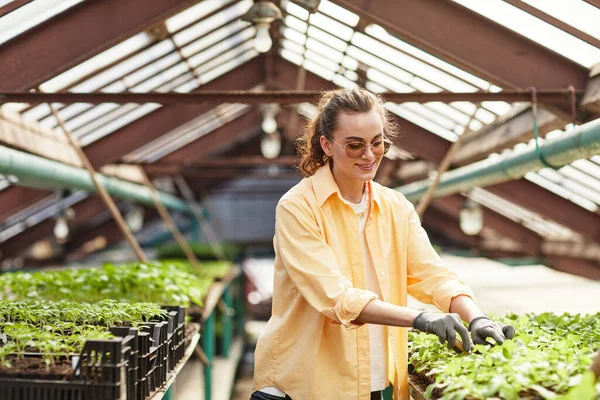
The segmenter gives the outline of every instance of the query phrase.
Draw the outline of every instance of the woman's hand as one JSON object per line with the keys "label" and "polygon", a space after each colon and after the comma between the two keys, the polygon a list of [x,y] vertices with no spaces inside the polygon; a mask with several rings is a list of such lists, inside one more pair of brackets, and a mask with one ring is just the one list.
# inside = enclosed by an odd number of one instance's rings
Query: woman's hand
{"label": "woman's hand", "polygon": [[502,344],[505,339],[512,339],[515,334],[515,330],[513,326],[493,322],[487,317],[482,316],[475,318],[470,322],[469,327],[474,344],[486,344],[493,345],[493,343],[487,342],[486,338],[491,337],[498,344]]}
{"label": "woman's hand", "polygon": [[458,314],[443,313],[435,313],[423,312],[414,319],[413,327],[419,331],[431,333],[437,335],[442,344],[446,342],[448,343],[448,348],[451,349],[456,346],[456,330],[461,337],[464,351],[469,353],[473,347],[467,330],[462,323]]}

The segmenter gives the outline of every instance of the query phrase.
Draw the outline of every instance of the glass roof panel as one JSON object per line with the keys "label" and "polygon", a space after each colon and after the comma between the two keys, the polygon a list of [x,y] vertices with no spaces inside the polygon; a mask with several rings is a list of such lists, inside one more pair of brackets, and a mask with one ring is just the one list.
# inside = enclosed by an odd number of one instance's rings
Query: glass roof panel
{"label": "glass roof panel", "polygon": [[403,106],[393,103],[386,103],[386,108],[391,112],[409,121],[442,137],[447,140],[453,142],[457,140],[457,134],[432,122],[428,119],[420,115],[415,113]]}
{"label": "glass roof panel", "polygon": [[600,49],[585,42],[505,2],[501,0],[489,0],[485,1],[473,0],[453,0],[464,6],[556,52],[584,66],[589,68],[600,61]]}
{"label": "glass roof panel", "polygon": [[318,10],[323,13],[333,17],[337,19],[347,25],[354,27],[359,23],[360,17],[357,15],[327,0],[322,0],[319,5]]}
{"label": "glass roof panel", "polygon": [[198,20],[233,1],[234,0],[212,0],[209,2],[201,2],[169,18],[165,22],[167,28],[170,32],[174,32]]}
{"label": "glass roof panel", "polygon": [[600,27],[598,23],[600,19],[600,10],[596,7],[581,0],[569,0],[568,2],[560,0],[521,0],[541,10],[547,14],[568,24],[583,32],[600,39]]}
{"label": "glass roof panel", "polygon": [[593,202],[581,196],[542,176],[538,173],[530,172],[525,175],[525,179],[526,179],[580,206],[592,212],[596,212],[598,210],[598,206]]}
{"label": "glass roof panel", "polygon": [[287,52],[289,50],[288,49],[293,52],[298,54],[299,55],[304,53],[305,47],[301,45],[297,44],[297,43],[287,39],[282,39],[282,45]]}
{"label": "glass roof panel", "polygon": [[560,172],[547,168],[540,170],[538,174],[550,181],[587,200],[600,204],[600,193],[575,180],[574,177],[580,177],[575,175],[572,167],[566,166],[568,167],[561,168]]}
{"label": "glass roof panel", "polygon": [[[82,146],[86,146],[98,140],[120,128],[144,116],[160,107],[161,106],[157,104],[148,103],[140,106],[133,106],[131,112],[124,113],[120,118],[115,119],[108,123],[100,127],[100,128],[81,138],[80,142]],[[122,109],[126,109],[130,107],[128,104],[120,108]]]}
{"label": "glass roof panel", "polygon": [[400,66],[404,69],[429,81],[447,90],[460,92],[459,91],[469,92],[474,91],[478,88],[457,79],[441,70],[419,60],[394,49],[362,33],[356,32],[352,38],[352,44],[353,44],[374,54],[378,54],[385,57],[385,59],[394,64]]}
{"label": "glass roof panel", "polygon": [[346,41],[350,40],[354,33],[353,29],[335,20],[320,13],[316,13],[310,15],[310,23],[313,24],[319,28],[328,32],[336,36],[341,39]]}
{"label": "glass roof panel", "polygon": [[414,88],[399,81],[390,77],[389,75],[383,73],[378,70],[370,67],[367,71],[367,78],[390,90],[400,93],[408,93],[416,91]]}
{"label": "glass roof panel", "polygon": [[0,44],[5,42],[34,27],[39,24],[57,15],[71,7],[83,1],[84,0],[36,0],[22,6],[0,19]]}
{"label": "glass roof panel", "polygon": [[128,59],[103,72],[102,72],[71,88],[70,91],[75,92],[80,92],[85,93],[94,91],[99,89],[113,81],[120,78],[126,74],[131,72],[160,58],[175,50],[173,42],[169,40],[164,40],[159,43]]}
{"label": "glass roof panel", "polygon": [[150,38],[144,33],[140,33],[130,38],[90,59],[47,81],[40,85],[41,90],[47,92],[56,92],[62,89],[93,72],[98,70],[128,55],[133,53],[150,44]]}
{"label": "glass roof panel", "polygon": [[296,30],[301,33],[306,33],[308,28],[308,24],[306,22],[294,17],[290,15],[286,15],[288,16],[285,16],[285,26]]}
{"label": "glass roof panel", "polygon": [[420,49],[409,44],[390,34],[383,28],[374,24],[369,24],[365,29],[366,33],[394,47],[403,52],[432,65],[481,89],[486,89],[490,86],[488,82],[478,77],[456,67]]}
{"label": "glass roof panel", "polygon": [[328,46],[332,47],[341,52],[345,52],[349,45],[344,41],[314,26],[310,26],[308,29],[308,33],[311,37],[315,38],[322,43],[326,43]]}
{"label": "glass roof panel", "polygon": [[207,33],[218,27],[229,23],[237,19],[247,11],[252,4],[253,4],[251,0],[242,0],[210,17],[202,20],[188,28],[185,29],[180,32],[173,35],[173,39],[178,46],[183,46],[187,44],[191,41],[203,36]]}
{"label": "glass roof panel", "polygon": [[320,42],[309,37],[307,40],[306,45],[309,53],[313,51],[323,58],[326,58],[327,63],[331,63],[332,69],[337,69],[343,58],[344,54],[324,45]]}
{"label": "glass roof panel", "polygon": [[351,88],[358,87],[358,85],[354,80],[350,79],[344,75],[336,74],[333,79],[332,82],[341,87],[347,88]]}
{"label": "glass roof panel", "polygon": [[284,28],[283,31],[283,36],[289,40],[299,45],[305,46],[304,45],[307,39],[306,35],[299,32],[293,29],[289,28]]}
{"label": "glass roof panel", "polygon": [[250,27],[233,36],[225,41],[222,41],[193,56],[188,59],[190,64],[195,68],[207,62],[212,62],[212,60],[220,54],[231,51],[231,49],[235,49],[239,45],[254,37],[255,33],[255,27]]}
{"label": "glass roof panel", "polygon": [[309,12],[307,10],[288,0],[284,0],[284,5],[283,10],[288,13],[304,21],[306,21],[307,20],[309,16]]}

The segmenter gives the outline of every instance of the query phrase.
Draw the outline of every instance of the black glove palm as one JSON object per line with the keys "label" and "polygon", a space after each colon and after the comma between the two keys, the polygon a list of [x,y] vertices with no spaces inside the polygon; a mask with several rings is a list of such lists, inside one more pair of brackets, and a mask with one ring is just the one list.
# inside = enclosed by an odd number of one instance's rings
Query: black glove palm
{"label": "black glove palm", "polygon": [[475,318],[470,322],[469,327],[474,344],[486,344],[493,345],[493,343],[487,342],[486,339],[490,337],[498,344],[502,344],[505,339],[512,339],[515,334],[515,330],[513,326],[493,322],[487,317],[483,316]]}
{"label": "black glove palm", "polygon": [[449,349],[452,349],[456,343],[456,332],[457,330],[462,339],[464,351],[470,352],[472,348],[471,340],[469,338],[468,331],[462,323],[458,314],[441,314],[435,313],[423,312],[414,319],[413,327],[419,331],[431,333],[437,335],[442,344],[447,341]]}

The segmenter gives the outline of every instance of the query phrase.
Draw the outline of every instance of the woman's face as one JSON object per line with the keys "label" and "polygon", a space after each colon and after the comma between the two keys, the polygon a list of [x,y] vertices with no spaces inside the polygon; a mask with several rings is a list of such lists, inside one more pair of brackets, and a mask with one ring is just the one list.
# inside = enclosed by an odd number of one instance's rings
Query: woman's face
{"label": "woman's face", "polygon": [[332,133],[333,141],[323,137],[319,139],[325,154],[333,159],[333,168],[334,176],[349,181],[359,180],[365,182],[373,179],[383,156],[383,128],[383,121],[380,113],[374,108],[367,112],[353,113],[341,112],[338,117],[337,126]]}

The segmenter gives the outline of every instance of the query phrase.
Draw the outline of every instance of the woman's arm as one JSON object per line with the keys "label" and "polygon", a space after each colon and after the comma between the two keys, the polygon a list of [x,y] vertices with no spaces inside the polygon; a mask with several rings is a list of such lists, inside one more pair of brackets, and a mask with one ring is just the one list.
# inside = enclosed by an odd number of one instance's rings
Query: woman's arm
{"label": "woman's arm", "polygon": [[460,316],[463,321],[470,323],[474,318],[484,316],[483,312],[479,308],[472,299],[472,298],[466,295],[459,295],[452,300],[450,307],[450,313],[456,313]]}
{"label": "woman's arm", "polygon": [[365,323],[391,326],[406,327],[412,327],[415,319],[420,313],[419,311],[405,307],[395,305],[379,300],[371,300],[364,308],[354,322],[360,324],[365,324]]}
{"label": "woman's arm", "polygon": [[458,315],[454,314],[422,312],[405,307],[395,305],[378,300],[372,300],[367,304],[354,322],[360,324],[368,323],[404,327],[412,327],[423,332],[431,333],[437,335],[441,343],[447,342],[448,348],[452,348],[455,346],[457,337],[456,332],[460,335],[465,351],[469,352],[472,348],[467,329],[462,324]]}

